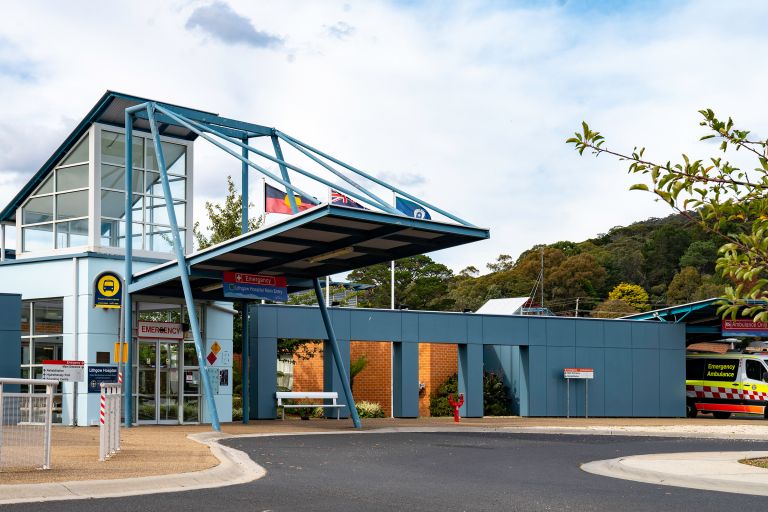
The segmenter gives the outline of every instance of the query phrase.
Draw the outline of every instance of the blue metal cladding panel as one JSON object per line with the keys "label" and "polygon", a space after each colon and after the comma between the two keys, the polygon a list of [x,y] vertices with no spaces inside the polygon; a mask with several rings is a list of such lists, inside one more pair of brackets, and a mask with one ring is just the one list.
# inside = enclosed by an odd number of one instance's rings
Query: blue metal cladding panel
{"label": "blue metal cladding panel", "polygon": [[515,347],[506,346],[483,345],[484,372],[494,373],[502,379],[504,385],[509,392],[512,388],[512,377],[514,373],[512,350]]}
{"label": "blue metal cladding panel", "polygon": [[547,334],[546,332],[547,345],[551,347],[556,346],[574,346],[576,339],[575,321],[570,319],[558,319],[546,318],[547,326]]}
{"label": "blue metal cladding panel", "polygon": [[527,414],[527,400],[528,393],[526,384],[525,373],[526,369],[523,365],[523,350],[527,359],[527,351],[526,347],[510,346],[511,353],[512,367],[510,390],[510,394],[512,401],[512,414],[517,415],[523,415],[523,404],[526,403],[526,409],[525,414]]}
{"label": "blue metal cladding panel", "polygon": [[402,328],[401,323],[402,313],[398,311],[370,310],[356,310],[351,313],[351,322],[350,339],[365,341],[387,340],[390,341],[402,341]]}
{"label": "blue metal cladding panel", "polygon": [[279,332],[277,337],[281,338],[324,339],[326,336],[325,329],[319,308],[297,308],[287,307],[285,308],[277,308],[277,323]]}
{"label": "blue metal cladding panel", "polygon": [[458,383],[459,392],[464,394],[465,401],[463,406],[459,409],[461,417],[482,417],[484,409],[483,398],[483,346],[479,344],[461,344],[458,348],[459,360]]}
{"label": "blue metal cladding panel", "polygon": [[645,322],[640,321],[631,323],[632,348],[659,349],[659,323]]}
{"label": "blue metal cladding panel", "polygon": [[[417,315],[401,315],[401,341],[419,341],[418,317]],[[353,320],[356,315],[352,315]]]}
{"label": "blue metal cladding panel", "polygon": [[328,308],[329,313],[335,334],[337,338],[346,339],[351,339],[350,311],[349,309],[335,308]]}
{"label": "blue metal cladding panel", "polygon": [[[535,393],[535,388],[531,387],[531,378],[530,362],[532,357],[530,353],[538,350],[543,352],[543,347],[533,347],[523,346],[519,348],[520,368],[518,384],[520,391],[520,416],[542,416],[546,408],[546,392],[545,388],[538,390],[538,394]],[[536,407],[532,407],[532,403],[542,404]]]}
{"label": "blue metal cladding panel", "polygon": [[250,388],[250,419],[274,419],[277,413],[275,396],[277,375],[276,371],[277,347],[277,339],[264,337],[256,338],[250,337],[250,346],[251,372],[249,376]]}
{"label": "blue metal cladding panel", "polygon": [[575,321],[575,325],[576,347],[604,347],[604,330],[603,328],[605,321],[597,320],[588,320],[587,319]]}
{"label": "blue metal cladding panel", "polygon": [[[566,382],[563,376],[563,369],[567,367],[573,367],[575,363],[575,347],[548,346],[546,349],[547,406],[546,411],[546,416],[566,416],[567,411],[566,402],[567,395]],[[571,399],[571,415],[574,415],[574,403]]]}
{"label": "blue metal cladding panel", "polygon": [[487,341],[484,336],[483,327],[483,321],[482,317],[478,317],[467,315],[465,316],[466,322],[466,338],[468,342],[477,343],[482,343],[487,344]]}
{"label": "blue metal cladding panel", "polygon": [[631,332],[632,322],[624,321],[615,321],[607,320],[603,326],[604,332],[604,347],[630,348],[632,344]]}
{"label": "blue metal cladding panel", "polygon": [[395,342],[393,346],[393,416],[400,418],[416,418],[419,414],[419,379],[418,356],[418,343],[399,343]]}
{"label": "blue metal cladding panel", "polygon": [[528,331],[529,319],[524,317],[482,316],[483,328],[483,342],[487,344],[502,345],[526,345],[528,342]]}
{"label": "blue metal cladding panel", "polygon": [[659,401],[659,416],[664,417],[681,417],[685,416],[685,351],[682,349],[667,350],[663,349],[659,351],[660,390]]}
{"label": "blue metal cladding panel", "polygon": [[659,349],[675,349],[679,350],[685,348],[685,324],[668,324],[663,327],[658,329],[659,337]]}
{"label": "blue metal cladding panel", "polygon": [[[344,391],[340,376],[335,363],[331,346],[329,341],[324,341],[323,346],[323,391],[329,392],[336,391],[341,399],[336,403],[344,403]],[[337,339],[340,354],[343,359],[343,363],[349,379],[350,357],[350,340]],[[340,418],[349,418],[349,408],[342,408],[340,411]],[[332,409],[325,409],[327,418],[336,418],[336,412]]]}
{"label": "blue metal cladding panel", "polygon": [[632,391],[633,379],[632,350],[628,348],[604,348],[606,363],[604,372],[605,378],[604,394],[605,398],[605,415],[615,417],[628,417],[633,415],[633,395]]}
{"label": "blue metal cladding panel", "polygon": [[[419,331],[420,341],[426,342],[443,343],[467,343],[467,315],[451,314],[419,313]],[[479,342],[482,340],[475,340]]]}
{"label": "blue metal cladding panel", "polygon": [[633,349],[633,369],[633,394],[633,408],[632,415],[638,417],[659,417],[659,406],[660,388],[659,350],[650,349]]}
{"label": "blue metal cladding panel", "polygon": [[542,321],[541,319],[527,319],[528,323],[528,346],[539,345],[543,346],[547,344],[547,338],[546,334],[548,323],[546,320]]}
{"label": "blue metal cladding panel", "polygon": [[[19,378],[21,361],[21,341],[20,337],[21,317],[21,295],[15,294],[0,294],[0,377],[11,378]],[[19,392],[19,386],[5,386],[5,392]]]}
{"label": "blue metal cladding panel", "polygon": [[578,382],[575,379],[572,383],[572,404],[575,397],[575,414],[582,417],[585,413],[585,391],[588,391],[588,411],[589,416],[605,416],[605,352],[603,348],[597,347],[581,347],[577,346],[575,350],[575,367],[582,368],[593,368],[595,372],[595,378],[588,381],[588,386],[584,381]]}

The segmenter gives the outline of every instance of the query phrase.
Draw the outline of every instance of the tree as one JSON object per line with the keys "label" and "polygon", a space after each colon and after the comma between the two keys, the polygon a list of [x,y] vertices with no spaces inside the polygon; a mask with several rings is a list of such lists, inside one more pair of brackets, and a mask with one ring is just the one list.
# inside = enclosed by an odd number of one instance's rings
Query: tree
{"label": "tree", "polygon": [[[193,233],[199,249],[203,249],[241,235],[242,201],[242,196],[236,189],[231,176],[227,176],[227,195],[222,204],[206,202],[205,207],[207,213],[209,225],[206,231],[201,230],[199,223],[195,223],[193,227]],[[233,307],[237,312],[233,318],[233,351],[241,354],[242,346],[242,306],[240,302],[236,302]],[[249,230],[255,230],[263,223],[263,217],[249,218]]]}
{"label": "tree", "polygon": [[682,256],[679,261],[681,268],[688,267],[694,267],[701,273],[712,273],[715,269],[715,262],[717,258],[717,252],[718,248],[714,241],[710,240],[699,240],[691,243]]}
{"label": "tree", "polygon": [[622,301],[636,310],[640,312],[649,310],[648,303],[649,297],[647,292],[639,285],[623,282],[619,284],[609,293],[608,298],[611,301]]}
{"label": "tree", "polygon": [[610,299],[601,303],[592,310],[590,316],[596,318],[617,318],[638,312],[639,311],[622,300],[610,300]]}
{"label": "tree", "polygon": [[711,109],[699,111],[702,117],[700,125],[707,128],[709,132],[700,139],[719,142],[719,150],[724,156],[730,151],[742,151],[758,163],[751,169],[741,168],[719,155],[706,159],[691,159],[684,153],[678,163],[661,163],[650,161],[644,156],[645,148],[635,149],[631,152],[613,151],[604,146],[605,139],[599,132],[591,130],[586,122],[582,123],[581,131],[567,140],[581,154],[588,150],[597,156],[607,154],[629,162],[628,172],[646,176],[647,182],[633,185],[631,189],[650,192],[684,216],[700,224],[704,229],[720,238],[723,243],[716,264],[717,271],[733,283],[725,287],[724,300],[718,311],[722,314],[734,317],[738,315],[751,316],[760,321],[768,321],[768,274],[766,270],[768,263],[768,201],[765,196],[768,189],[768,140],[750,138],[750,131],[736,129],[731,118],[726,121],[719,119]]}
{"label": "tree", "polygon": [[689,266],[684,268],[674,276],[667,289],[667,302],[672,305],[687,303],[695,300],[696,295],[702,284],[702,279],[700,273],[693,267]]}
{"label": "tree", "polygon": [[566,258],[546,279],[550,299],[584,297],[598,297],[604,286],[608,274],[592,255],[583,253]]}
{"label": "tree", "polygon": [[[407,305],[410,309],[449,310],[454,303],[448,296],[449,283],[454,273],[446,266],[436,262],[426,255],[418,255],[398,260],[395,267],[395,296],[398,304]],[[351,271],[348,277],[350,281],[375,285],[370,289],[359,293],[359,302],[362,307],[389,308],[391,299],[391,272],[389,263],[383,263]]]}

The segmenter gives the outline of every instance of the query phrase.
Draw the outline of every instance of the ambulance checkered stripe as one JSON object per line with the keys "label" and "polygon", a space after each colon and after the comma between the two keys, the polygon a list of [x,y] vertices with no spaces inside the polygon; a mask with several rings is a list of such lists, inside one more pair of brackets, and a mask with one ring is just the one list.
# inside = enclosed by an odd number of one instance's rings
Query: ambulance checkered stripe
{"label": "ambulance checkered stripe", "polygon": [[686,387],[686,396],[692,398],[710,398],[736,400],[747,400],[768,401],[768,393],[749,389],[741,390],[731,388],[708,386],[689,386]]}

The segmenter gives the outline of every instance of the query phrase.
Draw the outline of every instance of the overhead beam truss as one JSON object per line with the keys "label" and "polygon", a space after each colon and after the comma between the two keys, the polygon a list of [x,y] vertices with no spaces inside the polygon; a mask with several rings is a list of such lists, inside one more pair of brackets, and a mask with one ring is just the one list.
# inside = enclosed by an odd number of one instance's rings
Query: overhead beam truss
{"label": "overhead beam truss", "polygon": [[[369,207],[400,216],[393,205],[346,174],[354,175],[418,203],[464,226],[475,227],[468,222],[430,203],[408,193],[276,129],[152,102],[147,102],[127,108],[125,112],[126,148],[132,148],[134,119],[148,120],[156,152],[162,187],[170,223],[179,275],[190,322],[206,403],[213,430],[221,431],[209,376],[204,364],[204,347],[190,280],[190,272],[181,239],[168,180],[166,164],[160,138],[166,126],[172,124],[184,127],[241,162],[242,213],[241,226],[242,234],[249,231],[248,209],[249,169],[255,170],[286,188],[289,204],[293,213],[299,212],[295,194],[312,197],[291,182],[289,170],[342,193]],[[341,358],[337,340],[318,279],[314,277],[313,285],[328,338],[353,422],[356,428],[361,427],[345,365]],[[132,332],[132,292],[134,280],[131,243],[126,243],[124,336],[129,348],[129,360],[133,361]],[[282,153],[281,140],[343,182],[333,182],[287,161]],[[248,377],[248,342],[243,342],[243,421],[247,422],[249,416]],[[133,416],[132,389],[133,384],[132,367],[129,363],[126,369],[125,418],[126,426],[131,426]],[[251,137],[270,136],[275,154],[274,156],[249,145]],[[133,232],[131,195],[126,193],[126,240],[132,240]],[[132,152],[126,151],[125,190],[131,190],[133,169]],[[280,176],[248,158],[251,154],[261,157],[279,167]],[[246,341],[248,329],[247,308],[243,307],[243,336]],[[239,152],[226,144],[240,148]]]}

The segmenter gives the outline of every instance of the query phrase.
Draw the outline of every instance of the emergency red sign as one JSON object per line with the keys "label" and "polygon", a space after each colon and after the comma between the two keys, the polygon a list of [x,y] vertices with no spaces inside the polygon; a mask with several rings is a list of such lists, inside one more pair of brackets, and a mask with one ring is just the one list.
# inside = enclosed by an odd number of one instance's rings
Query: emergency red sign
{"label": "emergency red sign", "polygon": [[287,287],[287,279],[283,276],[276,276],[240,273],[234,272],[223,272],[223,282],[228,283],[244,284],[279,287]]}
{"label": "emergency red sign", "polygon": [[594,379],[594,368],[564,368],[564,379]]}

